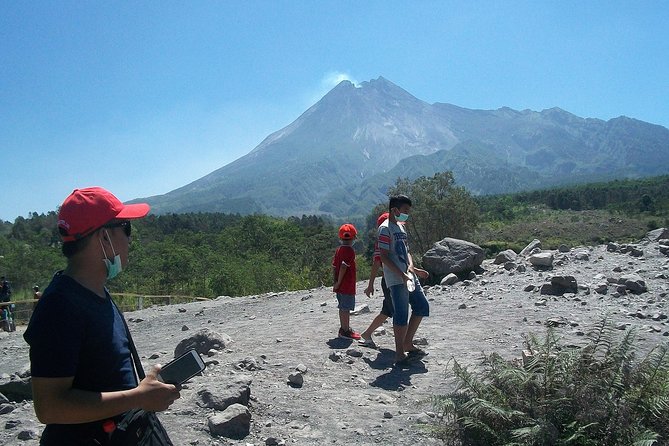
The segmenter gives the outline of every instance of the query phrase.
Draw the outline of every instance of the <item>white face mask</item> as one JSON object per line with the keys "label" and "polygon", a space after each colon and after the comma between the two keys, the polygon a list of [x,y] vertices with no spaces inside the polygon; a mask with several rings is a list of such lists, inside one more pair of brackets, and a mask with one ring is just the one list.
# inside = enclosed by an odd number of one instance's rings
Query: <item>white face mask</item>
{"label": "white face mask", "polygon": [[122,268],[120,255],[116,254],[110,237],[106,229],[105,230],[106,236],[110,243],[114,256],[113,261],[110,261],[107,255],[103,245],[101,241],[100,242],[103,252],[104,256],[103,261],[105,265],[107,272],[107,281],[112,279],[122,272]]}

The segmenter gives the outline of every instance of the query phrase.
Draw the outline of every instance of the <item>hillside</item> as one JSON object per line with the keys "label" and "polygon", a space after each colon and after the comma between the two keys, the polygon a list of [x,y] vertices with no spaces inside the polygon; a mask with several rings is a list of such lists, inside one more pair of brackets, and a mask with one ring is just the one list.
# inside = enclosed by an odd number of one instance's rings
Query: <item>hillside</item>
{"label": "hillside", "polygon": [[495,110],[473,110],[442,103],[428,104],[381,77],[356,86],[345,80],[288,126],[272,134],[246,155],[198,180],[166,194],[134,200],[150,202],[155,213],[210,212],[264,213],[281,216],[326,213],[340,218],[365,215],[375,204],[385,199],[385,191],[399,176],[413,178],[448,170],[453,171],[457,183],[476,194],[498,194],[558,185],[665,174],[669,172],[669,129],[622,116],[608,121],[579,117],[556,107],[538,112],[529,110],[517,111],[506,107]]}

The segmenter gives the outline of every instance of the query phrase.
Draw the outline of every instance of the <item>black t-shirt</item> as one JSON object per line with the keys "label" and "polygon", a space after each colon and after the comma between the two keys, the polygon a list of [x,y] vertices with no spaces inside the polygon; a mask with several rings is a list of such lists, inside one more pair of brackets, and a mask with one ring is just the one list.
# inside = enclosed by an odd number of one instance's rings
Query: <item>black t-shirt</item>
{"label": "black t-shirt", "polygon": [[[74,377],[73,388],[101,392],[132,389],[137,385],[127,336],[122,316],[113,304],[108,293],[103,299],[63,273],[57,273],[37,304],[23,338],[30,346],[31,373],[33,377]],[[41,444],[65,444],[86,435],[92,427],[99,428],[99,422],[69,425],[46,425]]]}

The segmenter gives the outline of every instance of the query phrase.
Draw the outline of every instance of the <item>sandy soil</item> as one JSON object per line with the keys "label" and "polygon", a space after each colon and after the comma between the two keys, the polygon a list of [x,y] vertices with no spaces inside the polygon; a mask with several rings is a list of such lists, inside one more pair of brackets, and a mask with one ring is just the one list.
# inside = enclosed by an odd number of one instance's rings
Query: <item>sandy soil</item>
{"label": "sandy soil", "polygon": [[[157,307],[125,314],[145,367],[170,361],[177,343],[203,327],[228,335],[234,340],[227,349],[209,359],[217,361],[183,390],[181,399],[160,416],[176,445],[263,445],[272,437],[287,444],[306,445],[341,444],[364,445],[431,445],[440,443],[429,436],[422,422],[433,420],[430,396],[454,390],[448,375],[453,357],[463,364],[477,365],[482,352],[497,352],[508,358],[520,357],[524,334],[545,334],[547,319],[562,318],[569,322],[556,328],[568,343],[584,344],[585,334],[593,323],[607,315],[623,330],[637,327],[644,350],[669,339],[667,316],[669,260],[659,252],[657,243],[643,244],[644,257],[607,252],[605,246],[583,248],[589,250],[589,260],[575,260],[575,251],[557,254],[553,270],[539,272],[527,264],[526,272],[509,271],[487,259],[483,264],[485,272],[472,280],[426,290],[432,313],[420,327],[417,337],[424,339],[429,355],[406,369],[392,367],[394,343],[390,323],[385,324],[386,333],[376,337],[378,351],[336,338],[338,326],[336,300],[332,292],[326,288],[234,298],[221,297],[213,301],[166,307]],[[238,374],[251,375],[251,433],[241,441],[211,436],[206,423],[213,410],[197,406],[197,391],[231,379]],[[38,439],[18,440],[20,431],[39,433],[43,427],[36,419],[30,401],[16,404],[15,410],[0,416],[0,444],[38,445]],[[0,333],[0,375],[10,375],[26,368],[29,353],[20,328],[16,333]],[[606,295],[594,293],[595,284],[636,271],[646,282],[649,292],[614,297],[615,284]],[[580,287],[579,293],[545,297],[537,291],[523,291],[529,285],[539,286],[556,275],[574,275]],[[372,299],[362,295],[365,283],[358,283],[358,304],[368,304],[372,312],[352,317],[352,327],[362,331],[381,308],[380,289]],[[300,363],[308,367],[301,389],[288,385],[287,377]],[[240,370],[234,366],[250,357],[260,369]],[[335,362],[329,356],[340,351],[342,359]],[[17,427],[7,427],[9,421],[20,421]]]}

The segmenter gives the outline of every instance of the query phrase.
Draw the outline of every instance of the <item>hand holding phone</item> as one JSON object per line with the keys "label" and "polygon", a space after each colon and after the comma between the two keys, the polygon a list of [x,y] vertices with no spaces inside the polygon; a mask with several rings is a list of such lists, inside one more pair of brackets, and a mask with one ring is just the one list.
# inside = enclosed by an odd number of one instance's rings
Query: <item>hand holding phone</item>
{"label": "hand holding phone", "polygon": [[162,367],[157,377],[158,380],[168,384],[181,385],[192,377],[200,373],[205,369],[206,365],[197,351],[193,349],[188,351],[185,353]]}

